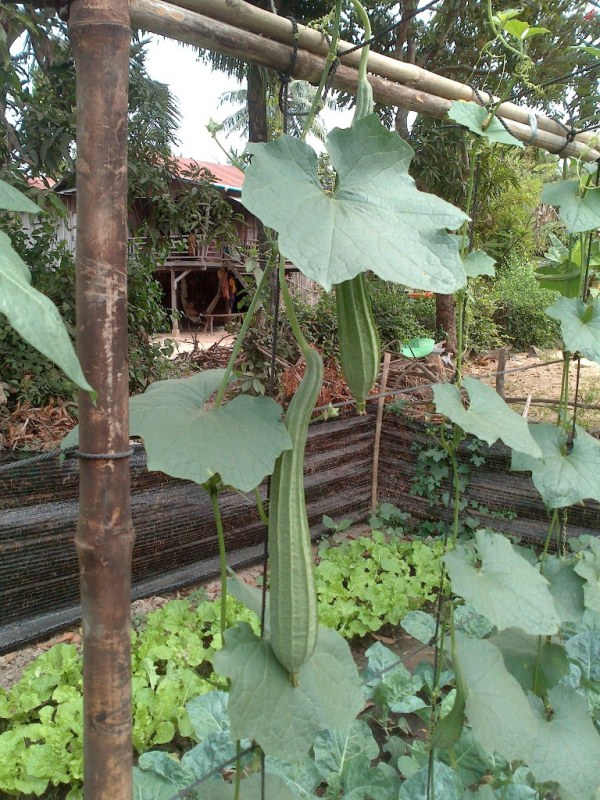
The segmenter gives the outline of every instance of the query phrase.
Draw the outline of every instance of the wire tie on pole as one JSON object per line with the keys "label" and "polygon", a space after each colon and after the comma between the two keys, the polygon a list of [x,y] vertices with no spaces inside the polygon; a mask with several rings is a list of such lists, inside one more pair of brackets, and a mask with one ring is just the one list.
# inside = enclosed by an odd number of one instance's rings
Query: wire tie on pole
{"label": "wire tie on pole", "polygon": [[121,452],[112,453],[96,454],[86,453],[79,450],[75,450],[75,455],[80,459],[93,461],[96,460],[117,460],[127,458],[133,455],[133,449]]}
{"label": "wire tie on pole", "polygon": [[529,112],[529,123],[531,130],[530,138],[526,144],[533,145],[537,140],[539,135],[537,113],[533,110]]}

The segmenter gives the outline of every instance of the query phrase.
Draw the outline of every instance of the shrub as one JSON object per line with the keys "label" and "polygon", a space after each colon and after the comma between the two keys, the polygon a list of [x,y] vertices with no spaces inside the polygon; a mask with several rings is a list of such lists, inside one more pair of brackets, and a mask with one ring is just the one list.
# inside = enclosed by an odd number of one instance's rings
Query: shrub
{"label": "shrub", "polygon": [[[129,265],[128,302],[130,392],[135,393],[141,391],[151,382],[165,376],[170,367],[167,358],[171,351],[169,345],[161,346],[150,341],[149,335],[168,328],[168,316],[162,304],[162,289],[154,279],[154,260],[147,255],[144,260],[131,261]],[[2,218],[2,227],[10,237],[14,247],[31,271],[32,285],[51,299],[57,307],[71,336],[75,339],[75,260],[65,241],[58,240],[54,216],[44,213],[31,232],[24,231],[19,220],[5,214]],[[0,380],[8,384],[9,405],[23,400],[35,406],[45,406],[52,397],[75,398],[76,388],[60,370],[20,337],[3,317],[0,321]]]}
{"label": "shrub", "polygon": [[559,340],[559,324],[545,315],[545,310],[556,298],[557,294],[541,288],[534,275],[533,265],[521,263],[515,260],[509,263],[497,278],[494,288],[495,309],[493,318],[500,331],[503,340],[517,350],[523,350],[532,345],[540,347],[555,347]]}

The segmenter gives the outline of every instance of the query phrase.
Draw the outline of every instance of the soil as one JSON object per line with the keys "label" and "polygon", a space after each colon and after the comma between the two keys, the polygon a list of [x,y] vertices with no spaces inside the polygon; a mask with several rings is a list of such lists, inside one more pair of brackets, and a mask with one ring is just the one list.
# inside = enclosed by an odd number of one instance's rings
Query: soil
{"label": "soil", "polygon": [[[511,403],[511,407],[520,413],[524,410],[526,397],[531,394],[533,402],[537,399],[556,400],[560,397],[562,374],[562,363],[555,363],[562,359],[562,353],[558,351],[540,351],[532,347],[529,353],[511,353],[506,363],[505,386],[505,399],[524,398],[521,402]],[[578,409],[577,417],[578,423],[593,433],[600,432],[600,364],[581,358],[578,399],[582,405],[598,405],[598,409]],[[480,378],[491,386],[495,386],[496,358],[483,356],[468,362],[465,372]],[[556,422],[557,405],[531,403],[527,417],[532,420]],[[573,398],[577,377],[577,363],[572,361],[569,370],[570,397]]]}

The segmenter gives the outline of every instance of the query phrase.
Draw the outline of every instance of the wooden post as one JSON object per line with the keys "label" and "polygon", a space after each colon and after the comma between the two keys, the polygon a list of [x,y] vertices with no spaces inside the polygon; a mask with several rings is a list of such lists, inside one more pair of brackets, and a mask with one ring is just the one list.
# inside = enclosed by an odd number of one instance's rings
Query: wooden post
{"label": "wooden post", "polygon": [[180,331],[179,327],[177,310],[177,282],[175,274],[175,270],[172,266],[170,269],[170,281],[171,297],[172,335],[178,335]]}
{"label": "wooden post", "polygon": [[498,351],[497,369],[495,383],[496,392],[503,398],[505,394],[505,373],[507,361],[510,349],[510,347],[501,347]]}
{"label": "wooden post", "polygon": [[[372,512],[376,513],[378,490],[378,475],[379,455],[383,416],[385,401],[385,396],[379,398],[378,404],[375,435],[372,480],[371,507]],[[382,373],[382,377],[379,389],[379,393],[383,395],[386,392],[391,356],[390,352],[385,352],[384,357]]]}
{"label": "wooden post", "polygon": [[77,95],[77,196],[78,212],[76,304],[78,352],[86,378],[98,393],[95,404],[85,392],[79,392],[80,501],[78,526],[75,540],[80,568],[83,641],[84,747],[84,792],[86,800],[132,800],[132,770],[130,618],[131,557],[134,537],[131,519],[128,414],[127,251],[127,135],[129,55],[131,34],[127,0],[78,0],[70,5],[69,31],[76,65]]}

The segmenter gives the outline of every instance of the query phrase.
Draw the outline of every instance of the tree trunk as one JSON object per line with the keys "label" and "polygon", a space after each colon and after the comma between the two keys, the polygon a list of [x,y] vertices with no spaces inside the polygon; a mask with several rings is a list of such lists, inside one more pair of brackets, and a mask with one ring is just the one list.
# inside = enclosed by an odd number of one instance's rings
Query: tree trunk
{"label": "tree trunk", "polygon": [[446,349],[455,355],[457,351],[457,338],[454,295],[435,294],[436,306],[436,330],[444,330],[446,339]]}

